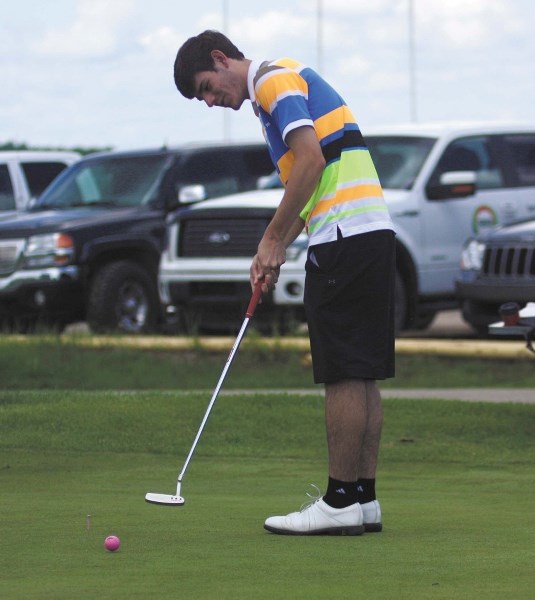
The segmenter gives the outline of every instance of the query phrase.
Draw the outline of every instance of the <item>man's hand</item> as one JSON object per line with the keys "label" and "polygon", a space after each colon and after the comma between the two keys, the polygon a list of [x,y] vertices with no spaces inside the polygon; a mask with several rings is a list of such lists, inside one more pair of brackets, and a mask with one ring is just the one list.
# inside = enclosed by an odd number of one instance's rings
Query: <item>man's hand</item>
{"label": "man's hand", "polygon": [[262,288],[263,294],[274,288],[278,280],[281,265],[286,261],[286,252],[284,244],[281,242],[263,239],[258,246],[258,251],[253,259],[250,270],[250,278],[253,289],[258,282],[263,280]]}

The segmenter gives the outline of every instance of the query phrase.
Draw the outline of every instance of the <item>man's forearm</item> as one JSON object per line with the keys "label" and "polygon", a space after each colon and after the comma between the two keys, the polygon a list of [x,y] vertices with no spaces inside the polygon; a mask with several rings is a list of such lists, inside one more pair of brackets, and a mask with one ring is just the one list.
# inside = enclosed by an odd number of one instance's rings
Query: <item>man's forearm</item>
{"label": "man's forearm", "polygon": [[292,243],[300,234],[303,230],[304,226],[304,221],[298,216],[291,228],[288,232],[284,240],[284,245],[287,249]]}
{"label": "man's forearm", "polygon": [[322,175],[325,165],[325,161],[313,127],[299,127],[288,134],[287,141],[294,155],[294,163],[280,203],[272,220],[266,230],[265,239],[274,242],[283,243],[296,238],[299,232],[294,232],[297,226],[295,222],[312,195]]}

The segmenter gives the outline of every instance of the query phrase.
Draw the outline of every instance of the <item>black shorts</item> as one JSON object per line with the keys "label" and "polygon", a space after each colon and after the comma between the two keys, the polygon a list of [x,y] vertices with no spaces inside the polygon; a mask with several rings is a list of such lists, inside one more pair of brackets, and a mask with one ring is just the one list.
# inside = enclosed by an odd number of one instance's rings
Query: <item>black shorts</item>
{"label": "black shorts", "polygon": [[395,349],[394,314],[395,262],[395,233],[388,230],[381,230],[338,239],[333,242],[311,246],[308,252],[304,301],[308,324],[312,355],[314,378],[315,383],[333,383],[346,379],[382,379],[394,377]]}

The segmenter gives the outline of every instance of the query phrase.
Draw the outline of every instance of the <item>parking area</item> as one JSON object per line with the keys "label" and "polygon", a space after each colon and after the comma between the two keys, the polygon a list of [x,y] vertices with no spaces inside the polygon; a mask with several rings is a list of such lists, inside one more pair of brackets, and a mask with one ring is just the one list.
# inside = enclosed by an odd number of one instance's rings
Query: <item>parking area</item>
{"label": "parking area", "polygon": [[[475,339],[477,336],[470,326],[464,322],[459,311],[452,310],[438,313],[430,327],[423,331],[415,330],[409,330],[403,333],[402,338],[434,338],[457,339]],[[87,324],[81,322],[73,324],[66,328],[65,333],[84,332],[88,332]]]}
{"label": "parking area", "polygon": [[477,338],[477,334],[463,319],[459,310],[452,310],[439,312],[429,327],[425,330],[407,330],[399,337],[406,338],[436,338],[459,339],[473,339]]}

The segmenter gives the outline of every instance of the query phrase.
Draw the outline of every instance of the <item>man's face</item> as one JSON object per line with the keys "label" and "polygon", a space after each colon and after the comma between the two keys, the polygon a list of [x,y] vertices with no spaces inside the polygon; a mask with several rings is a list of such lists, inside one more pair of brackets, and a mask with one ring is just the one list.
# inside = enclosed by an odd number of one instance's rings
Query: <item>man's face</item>
{"label": "man's face", "polygon": [[195,96],[198,100],[203,101],[210,107],[215,106],[231,108],[235,110],[239,109],[244,101],[248,96],[248,92],[246,83],[234,71],[231,66],[221,64],[217,62],[215,64],[215,71],[205,71],[199,72],[195,75],[194,82],[196,91]]}

